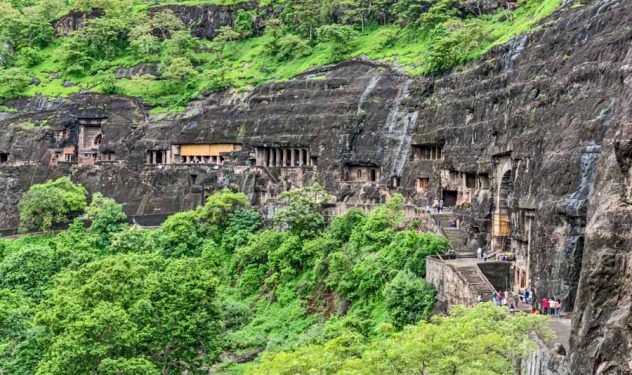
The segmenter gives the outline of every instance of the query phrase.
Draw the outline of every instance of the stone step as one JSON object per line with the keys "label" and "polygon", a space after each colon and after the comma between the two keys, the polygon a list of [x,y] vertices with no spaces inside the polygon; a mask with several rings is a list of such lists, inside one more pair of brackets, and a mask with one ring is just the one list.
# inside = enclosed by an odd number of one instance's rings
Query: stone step
{"label": "stone step", "polygon": [[457,270],[466,281],[472,290],[482,296],[485,301],[491,298],[491,293],[495,292],[490,286],[487,280],[483,279],[483,277],[477,265],[473,264],[474,265],[465,265],[457,267]]}

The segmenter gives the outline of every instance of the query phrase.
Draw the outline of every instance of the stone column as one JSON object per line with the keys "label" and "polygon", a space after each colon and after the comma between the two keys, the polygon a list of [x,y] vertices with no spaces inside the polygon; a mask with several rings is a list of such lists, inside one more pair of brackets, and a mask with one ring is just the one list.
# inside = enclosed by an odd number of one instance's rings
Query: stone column
{"label": "stone column", "polygon": [[152,164],[156,164],[157,162],[157,153],[156,151],[152,151],[151,153],[152,157]]}
{"label": "stone column", "polygon": [[278,148],[275,149],[276,155],[276,166],[282,166],[282,153],[280,149]]}
{"label": "stone column", "polygon": [[296,154],[295,149],[290,149],[291,155],[291,165],[292,167],[296,165]]}

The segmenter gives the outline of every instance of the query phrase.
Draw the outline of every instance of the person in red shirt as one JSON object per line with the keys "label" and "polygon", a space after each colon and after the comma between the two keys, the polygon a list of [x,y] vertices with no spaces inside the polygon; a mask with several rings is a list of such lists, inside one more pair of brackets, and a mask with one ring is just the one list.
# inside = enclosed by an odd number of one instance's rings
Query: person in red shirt
{"label": "person in red shirt", "polygon": [[546,315],[548,314],[549,304],[549,300],[545,298],[543,298],[542,301],[542,312],[545,316]]}
{"label": "person in red shirt", "polygon": [[531,314],[538,314],[538,313],[535,307],[532,307]]}

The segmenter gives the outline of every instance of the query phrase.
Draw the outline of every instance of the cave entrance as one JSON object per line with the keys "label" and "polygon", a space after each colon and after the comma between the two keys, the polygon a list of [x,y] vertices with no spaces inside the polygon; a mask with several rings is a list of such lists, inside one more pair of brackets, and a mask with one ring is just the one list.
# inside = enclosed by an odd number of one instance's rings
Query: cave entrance
{"label": "cave entrance", "polygon": [[4,163],[8,162],[8,153],[0,153],[0,163]]}
{"label": "cave entrance", "polygon": [[455,207],[457,203],[458,193],[458,191],[452,190],[443,190],[442,198],[443,200],[443,206],[446,207]]}

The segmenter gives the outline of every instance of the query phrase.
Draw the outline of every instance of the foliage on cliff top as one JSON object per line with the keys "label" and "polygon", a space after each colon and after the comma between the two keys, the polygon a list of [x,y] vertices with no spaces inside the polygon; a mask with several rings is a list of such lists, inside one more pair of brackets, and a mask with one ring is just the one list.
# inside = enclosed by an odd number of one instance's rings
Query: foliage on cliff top
{"label": "foliage on cliff top", "polygon": [[[97,92],[122,94],[140,97],[149,103],[160,106],[181,106],[205,92],[227,88],[247,89],[270,81],[286,80],[308,69],[363,55],[373,60],[395,63],[414,75],[444,71],[482,56],[491,46],[507,42],[512,36],[529,31],[559,6],[561,0],[521,0],[516,10],[481,15],[474,9],[464,8],[459,0],[332,0],[322,1],[300,0],[270,1],[251,11],[237,10],[234,27],[221,27],[214,41],[201,40],[193,36],[178,17],[168,10],[148,15],[147,5],[154,2],[86,1],[77,0],[69,5],[60,0],[61,8],[47,0],[24,2],[0,0],[0,88],[0,98],[40,94],[50,96],[67,95],[85,89]],[[59,14],[59,9],[86,9],[95,6],[106,8],[106,16],[85,21],[86,27],[63,37],[56,37],[51,23]],[[155,64],[154,75],[113,76],[118,69],[143,64]],[[265,32],[254,26],[265,21]]]}

